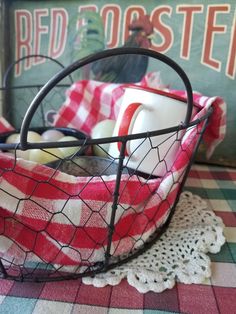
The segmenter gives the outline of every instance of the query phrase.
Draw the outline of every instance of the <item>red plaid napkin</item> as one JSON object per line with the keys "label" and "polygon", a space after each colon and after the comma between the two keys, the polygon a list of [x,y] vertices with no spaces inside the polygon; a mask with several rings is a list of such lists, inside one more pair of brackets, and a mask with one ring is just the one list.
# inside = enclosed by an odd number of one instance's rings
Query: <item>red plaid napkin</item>
{"label": "red plaid napkin", "polygon": [[[67,97],[65,102],[59,111],[55,119],[54,123],[56,127],[64,126],[73,127],[81,130],[89,134],[96,123],[105,119],[117,119],[124,90],[125,84],[117,84],[105,83],[89,80],[75,82],[67,92]],[[207,150],[207,157],[211,156],[215,148],[224,138],[226,130],[226,105],[223,99],[219,97],[208,97],[196,92],[193,95],[194,101],[202,110],[193,119],[197,119],[205,114],[210,106],[214,107],[214,112],[211,116],[209,124],[203,138],[206,144]],[[151,72],[145,76],[139,85],[146,87],[159,88],[163,89],[164,86],[161,81],[158,73],[153,73]],[[168,88],[168,92],[176,94],[186,99],[186,91],[172,90]]]}
{"label": "red plaid napkin", "polygon": [[[0,159],[0,235],[0,255],[7,259],[20,262],[31,261],[41,261],[70,266],[94,262],[102,260],[106,249],[108,232],[107,225],[110,220],[114,189],[116,181],[116,175],[90,178],[76,177],[54,170],[46,166],[19,159],[15,163],[15,159],[1,152]],[[118,208],[115,219],[115,230],[112,240],[111,254],[119,255],[141,244],[154,232],[156,228],[164,223],[174,203],[185,170],[196,144],[202,124],[187,130],[181,144],[181,148],[171,169],[163,178],[148,180],[135,176],[122,175]],[[124,85],[104,83],[93,81],[79,81],[72,85],[68,91],[66,100],[59,111],[55,121],[55,126],[63,126],[72,127],[90,133],[94,125],[99,121],[107,118],[116,119],[122,98]],[[225,133],[225,118],[226,106],[223,100],[217,97],[210,98],[194,93],[194,100],[201,108],[194,118],[199,118],[204,115],[209,107],[213,107],[214,111],[204,137],[208,145],[209,156],[217,144],[222,141]],[[153,87],[153,74],[149,74],[140,84]],[[9,125],[1,118],[0,126],[2,131],[11,129]],[[178,91],[172,91],[184,97],[185,92]],[[137,241],[142,236],[142,241]]]}

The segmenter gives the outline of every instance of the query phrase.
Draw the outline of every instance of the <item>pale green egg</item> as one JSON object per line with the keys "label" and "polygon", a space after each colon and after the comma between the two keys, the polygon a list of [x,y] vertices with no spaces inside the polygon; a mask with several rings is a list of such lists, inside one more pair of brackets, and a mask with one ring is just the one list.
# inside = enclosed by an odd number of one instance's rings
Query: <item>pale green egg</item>
{"label": "pale green egg", "polygon": [[58,159],[59,158],[63,158],[63,156],[61,152],[58,148],[48,148],[43,150],[39,149],[33,149],[29,150],[29,160],[32,161],[42,164],[44,164],[49,163]]}
{"label": "pale green egg", "polygon": [[19,143],[20,139],[20,135],[19,133],[15,133],[10,135],[9,135],[6,140],[7,145],[8,144]]}
{"label": "pale green egg", "polygon": [[[96,139],[101,138],[110,137],[112,136],[116,121],[115,120],[107,119],[105,120],[103,120],[97,123],[92,130],[92,131],[91,135],[92,139]],[[109,149],[110,143],[104,143],[106,144],[94,145],[93,147],[93,151],[96,156],[105,157],[107,157],[107,153]]]}
{"label": "pale green egg", "polygon": [[[67,157],[73,155],[77,152],[79,151],[80,147],[81,146],[73,146],[69,147],[59,147],[59,149],[64,157]],[[61,138],[60,138],[58,142],[71,141],[78,141],[78,138],[77,138],[73,136],[65,136]]]}

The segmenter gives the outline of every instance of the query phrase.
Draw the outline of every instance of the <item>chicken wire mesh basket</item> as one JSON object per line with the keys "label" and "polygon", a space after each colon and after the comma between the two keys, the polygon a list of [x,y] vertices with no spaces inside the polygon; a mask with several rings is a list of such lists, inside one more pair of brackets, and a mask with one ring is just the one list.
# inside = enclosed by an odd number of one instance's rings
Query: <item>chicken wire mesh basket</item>
{"label": "chicken wire mesh basket", "polygon": [[[2,107],[3,115],[7,120],[12,122],[15,128],[20,129],[22,121],[31,101],[39,91],[45,83],[46,81],[50,79],[52,75],[65,67],[61,62],[51,57],[40,54],[31,54],[23,57],[11,63],[7,68],[3,76],[2,83],[0,90],[3,94]],[[46,126],[50,123],[49,114],[55,112],[64,100],[65,91],[73,82],[72,76],[68,75],[66,79],[61,82],[55,87],[48,98],[42,101],[38,111],[36,113],[32,122],[34,126],[43,125],[41,126]],[[39,62],[40,62],[41,71],[40,75],[33,73],[33,64]],[[16,77],[15,81],[13,80],[14,74]],[[49,67],[51,71],[47,71]]]}
{"label": "chicken wire mesh basket", "polygon": [[[22,121],[18,143],[10,143],[6,140],[14,131],[1,134],[0,181],[0,272],[2,277],[25,281],[51,281],[91,276],[117,266],[137,256],[150,247],[168,226],[207,124],[211,109],[194,120],[194,111],[200,111],[193,102],[191,85],[184,71],[171,59],[157,52],[140,48],[118,48],[97,53],[75,62],[57,73],[40,89],[30,105]],[[127,122],[112,137],[92,138],[85,132],[73,128],[69,125],[49,127],[58,130],[65,134],[74,136],[73,141],[28,141],[29,129],[42,133],[49,128],[42,127],[31,128],[32,120],[46,98],[65,79],[81,68],[99,60],[120,56],[128,55],[142,55],[156,59],[166,64],[176,72],[183,82],[186,89],[186,99],[177,99],[184,103],[186,112],[183,120],[170,127],[150,131],[148,124],[145,132],[130,132],[130,125],[126,119],[130,112],[124,112],[122,118]],[[37,156],[41,153],[46,156],[44,163],[40,163],[38,159],[28,160],[23,155],[32,152]],[[94,147],[99,148],[105,153],[105,158],[93,156]],[[177,100],[166,93],[158,91],[161,96]],[[57,152],[69,148],[69,154],[65,155]],[[104,143],[116,149],[106,151]],[[70,97],[78,96],[72,88]],[[118,113],[114,118],[119,122]],[[148,89],[151,94],[157,91]],[[132,101],[132,105],[141,106]]]}

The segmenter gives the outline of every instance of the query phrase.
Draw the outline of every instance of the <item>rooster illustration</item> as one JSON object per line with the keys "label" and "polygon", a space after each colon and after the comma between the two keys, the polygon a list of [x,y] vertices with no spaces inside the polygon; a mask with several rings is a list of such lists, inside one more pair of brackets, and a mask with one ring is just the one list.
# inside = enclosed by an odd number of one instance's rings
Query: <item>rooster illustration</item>
{"label": "rooster illustration", "polygon": [[[92,78],[99,81],[115,83],[134,83],[140,81],[146,73],[148,65],[148,57],[141,55],[135,55],[135,59],[133,55],[122,55],[118,56],[115,56],[98,61],[83,67],[81,70],[76,71],[72,74],[73,80],[90,79]],[[75,18],[70,20],[68,27],[68,33],[73,34],[74,32],[75,26],[78,21],[84,21],[82,22],[74,38],[73,35],[68,45],[73,48],[70,52],[70,61],[72,62],[83,58],[89,55],[106,49],[104,27],[102,19],[98,13],[90,11],[85,11]],[[153,32],[153,28],[148,15],[135,20],[128,26],[131,33],[125,42],[124,47],[135,47],[150,48],[151,44],[151,39]],[[54,121],[57,111],[51,110],[44,115],[48,125],[54,125]]]}
{"label": "rooster illustration", "polygon": [[[148,66],[148,56],[138,55],[135,56],[131,55],[118,55],[120,56],[115,56],[94,62],[89,70],[92,71],[95,80],[106,82],[123,83],[139,82],[145,74]],[[79,29],[74,46],[73,59],[79,59],[85,56],[105,49],[105,37],[102,19],[98,13],[86,11],[78,17],[84,20],[84,25]],[[148,15],[146,15],[133,21],[129,27],[131,33],[125,42],[123,47],[135,47],[150,48],[151,44],[151,37],[153,33],[153,26]]]}

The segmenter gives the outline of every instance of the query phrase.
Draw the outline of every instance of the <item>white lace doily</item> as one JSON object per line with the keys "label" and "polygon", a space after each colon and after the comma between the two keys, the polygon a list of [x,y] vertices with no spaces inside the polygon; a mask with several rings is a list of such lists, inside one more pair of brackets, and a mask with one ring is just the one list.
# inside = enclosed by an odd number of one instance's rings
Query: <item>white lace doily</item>
{"label": "white lace doily", "polygon": [[83,283],[87,284],[91,284],[97,287],[103,287],[107,285],[116,285],[120,283],[122,279],[126,277],[129,284],[137,289],[140,293],[145,293],[149,291],[159,292],[172,288],[177,280],[183,283],[191,284],[192,283],[200,283],[211,276],[210,259],[205,253],[218,253],[225,241],[223,234],[224,225],[221,219],[215,215],[213,211],[208,209],[206,202],[199,197],[189,192],[182,193],[171,222],[165,233],[161,236],[149,250],[123,265],[117,267],[105,273],[98,274],[94,277],[83,277]]}

